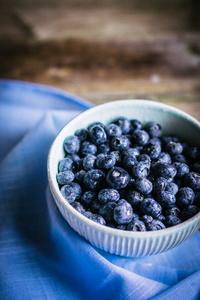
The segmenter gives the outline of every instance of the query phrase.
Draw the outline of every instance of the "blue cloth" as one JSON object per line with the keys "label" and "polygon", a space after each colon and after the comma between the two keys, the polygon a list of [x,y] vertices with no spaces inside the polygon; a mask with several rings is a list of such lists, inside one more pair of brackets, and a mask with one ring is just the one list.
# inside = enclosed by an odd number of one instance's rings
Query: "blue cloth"
{"label": "blue cloth", "polygon": [[56,135],[63,126],[75,116],[92,106],[89,102],[65,92],[39,85],[12,81],[0,80],[0,135],[1,139],[0,156],[0,299],[6,300],[37,299],[93,299],[137,299],[168,299],[200,299],[200,236],[199,231],[189,239],[174,249],[158,255],[135,259],[115,256],[96,249],[71,229],[58,210],[52,198],[48,187],[46,166],[48,152],[51,144]]}

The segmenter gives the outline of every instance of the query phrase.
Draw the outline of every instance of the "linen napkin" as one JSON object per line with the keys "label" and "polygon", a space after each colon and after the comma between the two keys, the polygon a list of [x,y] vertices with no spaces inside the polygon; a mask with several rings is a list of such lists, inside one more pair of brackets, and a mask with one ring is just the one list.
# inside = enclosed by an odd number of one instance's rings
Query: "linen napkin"
{"label": "linen napkin", "polygon": [[199,232],[177,247],[164,253],[142,258],[128,258],[111,255],[92,246],[72,229],[62,217],[53,200],[48,186],[46,165],[49,149],[55,137],[62,127],[74,117],[93,105],[82,98],[57,89],[31,83],[6,80],[0,80],[0,135],[1,139],[0,156],[0,299],[6,300],[37,299],[84,299],[88,300],[109,299],[160,299],[200,299],[200,236]]}

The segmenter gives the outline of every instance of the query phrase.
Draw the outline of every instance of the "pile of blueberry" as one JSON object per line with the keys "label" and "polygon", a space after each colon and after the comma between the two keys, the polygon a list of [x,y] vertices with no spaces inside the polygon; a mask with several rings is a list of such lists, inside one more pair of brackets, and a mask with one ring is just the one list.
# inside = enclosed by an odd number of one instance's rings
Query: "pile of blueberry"
{"label": "pile of blueberry", "polygon": [[200,211],[200,148],[190,146],[175,136],[163,136],[161,125],[154,121],[144,125],[138,120],[130,120],[125,117],[119,117],[107,125],[97,122],[93,123],[87,128],[78,129],[74,134],[65,138],[63,145],[66,156],[59,162],[57,180],[62,194],[67,201],[79,212],[90,219],[103,225],[123,230],[136,231],[146,231],[157,230],[176,225],[192,217]]}

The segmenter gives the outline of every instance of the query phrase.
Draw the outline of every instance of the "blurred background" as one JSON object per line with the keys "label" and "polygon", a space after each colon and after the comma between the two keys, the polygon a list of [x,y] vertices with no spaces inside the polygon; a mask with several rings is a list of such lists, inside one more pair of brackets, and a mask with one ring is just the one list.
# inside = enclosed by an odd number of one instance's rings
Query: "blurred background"
{"label": "blurred background", "polygon": [[166,103],[184,110],[200,120],[200,0],[151,0],[147,1],[133,0],[42,0],[1,0],[0,5],[0,77],[44,84],[62,89],[80,96],[96,104],[119,99],[148,99]]}

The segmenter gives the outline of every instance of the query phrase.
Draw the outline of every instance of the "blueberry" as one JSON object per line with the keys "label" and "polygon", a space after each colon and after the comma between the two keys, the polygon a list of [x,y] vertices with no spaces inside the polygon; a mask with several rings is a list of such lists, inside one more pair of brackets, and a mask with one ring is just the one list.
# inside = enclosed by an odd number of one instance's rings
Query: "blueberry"
{"label": "blueberry", "polygon": [[189,186],[190,187],[194,190],[196,191],[200,190],[200,174],[196,172],[188,172],[188,173],[184,175],[184,181],[185,185]]}
{"label": "blueberry", "polygon": [[150,137],[160,137],[162,134],[162,129],[161,125],[155,122],[150,122],[146,124],[145,129],[148,133],[149,133]]}
{"label": "blueberry", "polygon": [[98,145],[97,147],[98,153],[102,153],[109,154],[110,152],[110,142],[111,141],[107,140],[103,143]]}
{"label": "blueberry", "polygon": [[162,191],[158,193],[157,196],[157,200],[163,207],[167,207],[172,206],[176,203],[176,199],[175,195],[170,193],[171,192],[164,191]]}
{"label": "blueberry", "polygon": [[105,130],[108,137],[108,138],[117,137],[115,136],[120,136],[122,135],[122,131],[121,127],[120,127],[117,125],[112,123],[108,125]]}
{"label": "blueberry", "polygon": [[156,193],[158,193],[165,190],[167,183],[168,185],[168,180],[166,178],[162,177],[157,177],[154,182],[153,185],[153,191]]}
{"label": "blueberry", "polygon": [[176,168],[177,172],[176,174],[176,178],[181,178],[186,174],[189,172],[189,166],[187,164],[178,162],[174,162],[173,164]]}
{"label": "blueberry", "polygon": [[172,215],[176,216],[177,217],[181,216],[180,215],[180,209],[175,205],[170,207],[169,206],[166,210],[165,208],[164,214],[165,212],[165,216]]}
{"label": "blueberry", "polygon": [[182,208],[185,207],[186,207],[193,204],[194,199],[195,195],[193,190],[189,187],[182,187],[178,192],[176,196],[176,202],[178,206]]}
{"label": "blueberry", "polygon": [[175,142],[171,141],[168,143],[167,144],[165,148],[167,152],[171,155],[175,155],[180,154],[183,152],[183,147],[181,143],[179,142]]}
{"label": "blueberry", "polygon": [[146,231],[146,227],[143,221],[142,221],[138,219],[133,219],[127,226],[127,230],[132,231],[138,231],[142,232]]}
{"label": "blueberry", "polygon": [[84,216],[90,219],[92,217],[93,213],[90,211],[85,211],[83,214]]}
{"label": "blueberry", "polygon": [[134,207],[132,208],[138,207],[139,207],[139,206],[142,202],[144,200],[144,196],[140,193],[134,190],[129,190],[127,194],[127,201]]}
{"label": "blueberry", "polygon": [[189,205],[187,208],[183,209],[182,213],[181,214],[181,220],[184,221],[189,219],[196,215],[196,214],[200,212],[200,208],[194,205]]}
{"label": "blueberry", "polygon": [[162,208],[161,206],[155,199],[151,198],[146,198],[141,202],[140,207],[140,209],[143,214],[146,214],[152,216],[153,218],[157,218],[162,212]]}
{"label": "blueberry", "polygon": [[124,156],[123,161],[123,168],[129,172],[131,172],[133,167],[137,161],[136,157],[126,156]]}
{"label": "blueberry", "polygon": [[116,119],[112,122],[117,125],[121,128],[122,132],[122,134],[126,134],[130,132],[131,128],[131,123],[129,119],[125,117],[120,117]]}
{"label": "blueberry", "polygon": [[127,224],[132,220],[133,216],[133,212],[132,207],[125,199],[121,199],[117,204],[114,209],[114,219],[119,225],[122,224]]}
{"label": "blueberry", "polygon": [[173,155],[172,158],[173,162],[177,162],[187,164],[187,160],[185,156],[182,154],[175,154],[177,155]]}
{"label": "blueberry", "polygon": [[93,126],[98,125],[102,127],[104,129],[105,129],[105,125],[101,122],[94,122],[90,124],[87,129],[88,129],[89,132],[90,130]]}
{"label": "blueberry", "polygon": [[80,149],[82,154],[85,155],[86,155],[90,154],[95,155],[97,151],[97,146],[94,144],[88,141],[83,141],[85,142],[82,142]]}
{"label": "blueberry", "polygon": [[98,145],[106,141],[107,137],[106,133],[104,129],[105,128],[101,128],[103,127],[99,125],[95,125],[91,127],[89,131],[90,136],[91,140],[94,144]]}
{"label": "blueberry", "polygon": [[97,194],[93,191],[87,191],[83,193],[81,197],[80,201],[83,206],[87,208],[88,207],[89,207],[92,202],[96,199],[97,199]]}
{"label": "blueberry", "polygon": [[127,225],[125,224],[120,224],[122,225],[118,225],[116,228],[120,230],[127,230]]}
{"label": "blueberry", "polygon": [[168,182],[165,188],[165,191],[170,193],[174,195],[176,195],[176,193],[177,193],[179,189],[177,184],[173,182],[170,182],[169,184]]}
{"label": "blueberry", "polygon": [[106,225],[106,221],[105,220],[101,215],[97,214],[94,214],[90,217],[88,218],[95,222],[101,225]]}
{"label": "blueberry", "polygon": [[151,157],[150,159],[149,155],[145,154],[140,154],[137,158],[138,162],[141,162],[139,161],[144,162],[149,166],[150,169],[151,163]]}
{"label": "blueberry", "polygon": [[103,189],[98,193],[98,197],[99,201],[103,204],[111,201],[113,202],[117,202],[119,200],[120,196],[120,195],[118,191],[119,190],[113,189],[105,188],[107,189]]}
{"label": "blueberry", "polygon": [[101,154],[103,155],[98,155],[96,160],[96,164],[97,168],[104,169],[108,169],[112,168],[115,164],[116,163],[116,159],[114,155],[110,154]]}
{"label": "blueberry", "polygon": [[154,170],[157,176],[167,178],[167,179],[171,177],[172,178],[176,176],[177,171],[174,165],[172,164],[170,164],[158,162],[158,163],[155,164]]}
{"label": "blueberry", "polygon": [[81,186],[77,183],[75,182],[71,182],[70,184],[72,187],[76,195],[76,199],[79,199],[80,198],[82,194],[82,190]]}
{"label": "blueberry", "polygon": [[115,166],[109,170],[107,174],[106,180],[108,185],[112,188],[116,189],[120,189],[125,188],[128,184],[130,177],[127,171],[120,167],[117,167]]}
{"label": "blueberry", "polygon": [[145,224],[147,227],[147,224],[153,222],[153,220],[154,220],[152,216],[146,214],[142,216],[141,219]]}
{"label": "blueberry", "polygon": [[69,154],[65,157],[70,159],[74,162],[73,163],[79,160],[80,160],[80,156],[78,154],[74,153],[73,154]]}
{"label": "blueberry", "polygon": [[117,166],[121,166],[122,162],[122,156],[120,152],[121,151],[111,151],[110,154],[114,155],[116,160],[116,164]]}
{"label": "blueberry", "polygon": [[83,162],[83,167],[85,171],[88,171],[95,168],[96,164],[96,156],[89,154],[88,155],[84,157]]}
{"label": "blueberry", "polygon": [[104,206],[103,204],[99,210],[99,214],[107,221],[112,221],[113,219],[114,209],[116,206],[117,205],[116,202],[115,202],[110,201],[110,202],[104,204]]}
{"label": "blueberry", "polygon": [[105,184],[105,175],[103,171],[98,169],[92,169],[94,170],[90,170],[85,174],[84,181],[84,186],[89,189],[94,190],[100,190]]}
{"label": "blueberry", "polygon": [[142,124],[139,120],[135,119],[131,119],[133,120],[130,120],[131,124],[131,130],[132,132],[138,129],[142,129]]}
{"label": "blueberry", "polygon": [[86,173],[86,171],[85,170],[81,170],[75,173],[75,179],[74,180],[79,183],[83,183],[84,177]]}
{"label": "blueberry", "polygon": [[173,141],[171,142],[180,142],[179,138],[174,136],[164,136],[162,139],[162,141],[165,147],[169,142]]}
{"label": "blueberry", "polygon": [[77,197],[76,198],[76,193],[72,186],[67,184],[67,185],[62,186],[61,188],[61,192],[63,196],[69,203],[73,203],[75,201]]}
{"label": "blueberry", "polygon": [[148,231],[152,231],[159,230],[167,228],[166,227],[163,223],[162,221],[158,220],[153,220],[153,221],[148,223],[146,226],[146,227]]}
{"label": "blueberry", "polygon": [[130,142],[128,138],[125,135],[121,135],[123,136],[113,137],[111,141],[111,146],[112,150],[118,151],[122,151],[124,149],[129,148],[130,144]]}
{"label": "blueberry", "polygon": [[134,143],[140,146],[143,146],[148,143],[149,139],[150,138],[148,133],[144,130],[138,130],[140,129],[134,131],[132,136],[133,138]]}
{"label": "blueberry", "polygon": [[76,201],[75,201],[72,203],[71,204],[78,212],[82,214],[85,213],[85,208],[82,206],[80,202]]}
{"label": "blueberry", "polygon": [[148,176],[150,171],[150,167],[148,163],[145,162],[147,161],[140,161],[136,163],[135,163],[132,168],[132,176],[135,178],[141,178],[146,177]]}
{"label": "blueberry", "polygon": [[134,158],[139,156],[140,154],[139,150],[136,148],[127,148],[122,151],[122,155],[125,156],[134,157]]}
{"label": "blueberry", "polygon": [[83,128],[76,130],[75,134],[82,142],[88,140],[89,136],[89,131],[86,129]]}
{"label": "blueberry", "polygon": [[157,162],[161,162],[171,164],[172,162],[172,160],[170,154],[166,152],[161,152],[159,156],[158,157]]}
{"label": "blueberry", "polygon": [[64,148],[66,152],[70,154],[77,153],[79,152],[81,140],[76,136],[67,136],[69,137],[65,138],[64,143]]}
{"label": "blueberry", "polygon": [[139,178],[137,179],[136,179],[135,183],[135,187],[137,191],[145,195],[150,194],[153,188],[153,185],[151,181],[146,178]]}
{"label": "blueberry", "polygon": [[200,160],[200,148],[198,147],[190,147],[188,146],[185,151],[185,154],[187,158],[190,162],[195,162],[199,160]]}
{"label": "blueberry", "polygon": [[73,181],[75,176],[74,177],[74,173],[72,171],[68,170],[67,171],[59,172],[61,173],[57,174],[57,180],[60,185],[64,185],[69,183]]}
{"label": "blueberry", "polygon": [[59,168],[58,166],[59,172],[67,171],[68,170],[72,170],[73,164],[73,160],[69,158],[66,158],[62,159],[59,163]]}
{"label": "blueberry", "polygon": [[168,215],[165,219],[164,223],[166,227],[171,227],[177,225],[181,223],[181,220],[177,217],[173,215]]}

